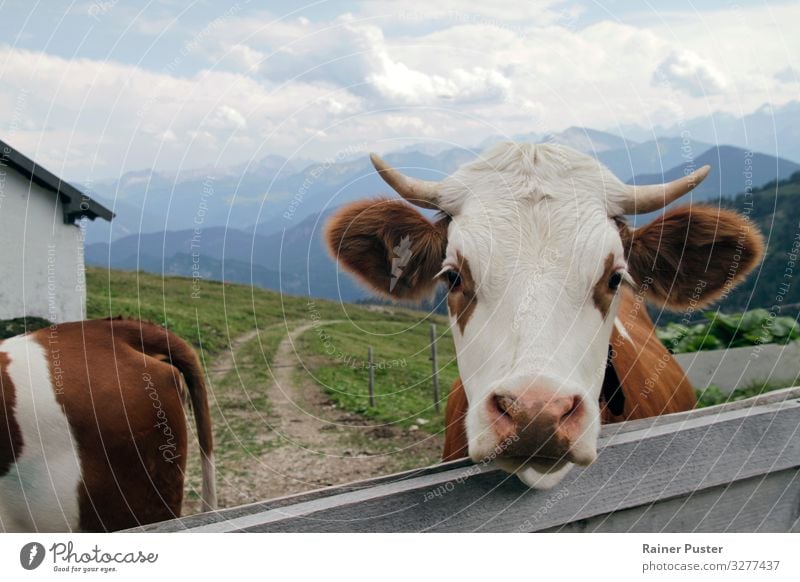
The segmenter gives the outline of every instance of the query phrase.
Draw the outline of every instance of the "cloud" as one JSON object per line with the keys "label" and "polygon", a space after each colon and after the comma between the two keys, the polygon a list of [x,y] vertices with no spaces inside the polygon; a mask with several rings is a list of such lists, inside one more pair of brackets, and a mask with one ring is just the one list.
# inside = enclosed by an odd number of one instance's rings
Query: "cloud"
{"label": "cloud", "polygon": [[261,66],[260,72],[272,81],[288,81],[299,79],[309,82],[325,82],[352,89],[355,93],[362,89],[365,81],[376,65],[379,53],[384,43],[383,33],[380,28],[370,25],[358,25],[350,16],[346,15],[329,22],[312,24],[305,20],[281,23],[273,33],[268,35],[261,31],[257,33],[255,41],[262,36],[263,51],[268,53]]}
{"label": "cloud", "polygon": [[244,44],[237,43],[235,44],[225,44],[218,50],[213,52],[215,67],[229,68],[235,71],[247,73],[258,70],[262,62],[267,55]]}
{"label": "cloud", "polygon": [[[333,84],[369,100],[373,107],[432,104],[444,101],[452,104],[501,99],[509,89],[510,83],[501,72],[463,62],[446,69],[428,63],[412,66],[403,60],[403,45],[388,42],[381,27],[358,20],[351,15],[342,15],[330,23],[313,24],[303,19],[280,23],[273,35],[262,31],[254,31],[250,36],[250,43],[262,42],[264,46],[238,45],[240,53],[251,52],[258,56],[260,64],[259,72],[273,82],[289,82],[298,80]],[[231,28],[239,30],[235,23]],[[272,29],[272,23],[265,28]]]}
{"label": "cloud", "polygon": [[779,81],[783,83],[797,83],[800,78],[800,74],[797,70],[790,66],[779,71],[774,74],[774,78]]}
{"label": "cloud", "polygon": [[653,74],[652,82],[657,85],[665,86],[685,93],[694,97],[700,97],[722,93],[727,88],[727,81],[720,71],[711,63],[691,52],[684,50],[673,52],[657,66]]}
{"label": "cloud", "polygon": [[573,5],[569,5],[563,0],[540,0],[533,2],[521,2],[517,0],[494,0],[490,2],[476,2],[468,3],[461,0],[438,0],[433,3],[427,0],[405,0],[400,4],[391,0],[371,0],[362,4],[359,14],[374,18],[378,17],[398,19],[413,22],[424,22],[437,21],[441,27],[462,24],[487,24],[498,23],[516,25],[520,23],[542,25],[551,24],[560,20],[573,17],[580,10]]}
{"label": "cloud", "polygon": [[216,111],[212,119],[212,125],[218,128],[225,129],[243,129],[247,126],[247,122],[243,114],[235,108],[228,105],[221,105]]}
{"label": "cloud", "polygon": [[42,53],[0,47],[0,59],[4,83],[0,89],[0,103],[15,104],[23,94],[17,117],[39,121],[32,131],[22,122],[9,140],[13,145],[55,171],[66,171],[65,177],[82,180],[118,174],[123,170],[152,167],[171,169],[217,163],[228,164],[248,159],[268,147],[270,153],[292,151],[310,128],[324,127],[357,110],[357,98],[330,86],[297,82],[284,87],[275,87],[261,80],[232,72],[205,70],[186,78],[151,71],[125,64],[84,59],[69,60]]}
{"label": "cloud", "polygon": [[430,104],[444,99],[452,104],[464,104],[500,100],[506,95],[512,83],[500,71],[479,66],[457,66],[440,72],[426,71],[412,67],[398,59],[392,57],[385,45],[378,44],[372,70],[367,79],[376,92],[391,104],[397,103],[414,104]]}
{"label": "cloud", "polygon": [[[353,12],[329,16],[306,11],[311,18],[263,13],[242,4],[207,23],[196,16],[167,27],[157,48],[136,46],[142,35],[124,36],[125,27],[133,26],[116,11],[103,21],[127,62],[88,58],[68,58],[0,45],[0,120],[7,128],[15,118],[11,143],[67,177],[107,176],[142,167],[168,169],[241,163],[268,154],[322,159],[356,142],[381,150],[418,138],[471,146],[491,135],[541,134],[580,124],[601,129],[633,124],[649,126],[717,111],[741,113],[767,102],[780,104],[796,98],[796,55],[800,53],[800,35],[786,35],[773,23],[800,19],[800,6],[773,5],[768,12],[757,8],[698,13],[665,12],[626,21],[624,14],[576,19],[572,3],[500,1],[469,4],[453,0],[393,2],[375,1],[351,4]],[[164,26],[164,10],[142,24],[156,32]],[[164,64],[157,70],[147,70],[139,62]]]}

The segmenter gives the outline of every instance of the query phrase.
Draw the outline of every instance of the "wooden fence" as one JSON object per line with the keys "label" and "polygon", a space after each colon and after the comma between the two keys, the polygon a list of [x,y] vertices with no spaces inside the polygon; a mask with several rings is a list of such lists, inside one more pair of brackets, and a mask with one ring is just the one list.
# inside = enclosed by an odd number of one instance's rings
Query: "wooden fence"
{"label": "wooden fence", "polygon": [[602,427],[598,460],[588,468],[574,468],[561,483],[550,491],[531,490],[489,463],[477,465],[465,460],[220,511],[188,517],[140,528],[134,531],[245,532],[445,532],[628,531],[647,532],[800,531],[800,388],[792,388],[741,401],[709,408]]}

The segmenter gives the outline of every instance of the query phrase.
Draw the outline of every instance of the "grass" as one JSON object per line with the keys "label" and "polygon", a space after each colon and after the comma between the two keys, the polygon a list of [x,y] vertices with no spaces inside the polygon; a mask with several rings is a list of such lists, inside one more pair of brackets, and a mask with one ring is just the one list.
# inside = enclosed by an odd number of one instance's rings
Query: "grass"
{"label": "grass", "polygon": [[0,321],[0,340],[9,338],[46,327],[50,326],[51,322],[43,318],[30,316],[21,317]]}
{"label": "grass", "polygon": [[[438,341],[440,413],[434,408],[429,342],[430,327],[426,321],[413,323],[393,321],[365,322],[357,326],[346,323],[326,325],[313,328],[302,335],[298,343],[302,352],[309,356],[309,367],[314,378],[337,405],[345,409],[374,419],[406,428],[415,425],[426,432],[435,433],[443,429],[443,412],[447,394],[452,383],[458,375],[452,339],[443,318],[435,317],[432,321],[439,324],[437,330],[440,335]],[[375,375],[375,407],[369,406],[367,353],[370,346],[374,349]]]}
{"label": "grass", "polygon": [[[195,289],[191,278],[169,276],[165,277],[139,272],[87,268],[87,309],[88,319],[121,316],[147,320],[166,327],[202,350],[204,356],[214,356],[227,348],[229,341],[255,328],[262,329],[284,322],[309,322],[314,317],[326,320],[384,320],[388,315],[367,308],[321,300],[310,300],[304,297],[284,296],[277,292],[241,285],[202,280]],[[420,318],[419,313],[403,309],[393,309],[392,318],[409,321]]]}
{"label": "grass", "polygon": [[738,388],[729,394],[725,394],[721,389],[716,386],[712,385],[703,390],[696,390],[697,400],[696,408],[703,408],[720,404],[742,400],[773,391],[794,386],[794,383],[763,381],[755,381],[741,388]]}

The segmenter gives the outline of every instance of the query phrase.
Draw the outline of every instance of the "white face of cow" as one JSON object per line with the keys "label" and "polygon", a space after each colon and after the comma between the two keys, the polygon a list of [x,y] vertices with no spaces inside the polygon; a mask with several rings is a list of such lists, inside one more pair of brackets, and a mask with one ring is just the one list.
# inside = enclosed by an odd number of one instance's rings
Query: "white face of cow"
{"label": "white face of cow", "polygon": [[442,273],[451,284],[449,308],[460,373],[470,405],[466,423],[470,455],[474,460],[495,459],[531,486],[547,487],[556,483],[572,463],[589,464],[594,460],[600,424],[599,396],[616,308],[616,291],[623,279],[628,279],[622,239],[608,208],[617,204],[626,187],[593,159],[568,149],[547,145],[521,146],[501,145],[482,159],[464,167],[441,184],[439,200],[444,208],[453,209]]}
{"label": "white face of cow", "polygon": [[573,464],[587,465],[595,459],[600,423],[599,396],[622,282],[634,285],[650,279],[643,293],[669,307],[685,306],[689,291],[701,283],[704,297],[692,297],[696,305],[712,301],[731,286],[726,274],[733,270],[737,282],[758,262],[762,249],[760,235],[734,212],[700,207],[677,209],[633,232],[616,220],[619,216],[658,210],[691,190],[710,171],[707,166],[682,179],[667,184],[635,187],[624,184],[594,159],[563,146],[502,143],[440,183],[408,179],[374,155],[373,162],[385,180],[408,201],[421,207],[441,209],[445,215],[433,224],[402,201],[384,199],[352,203],[338,212],[327,225],[327,241],[332,254],[346,267],[374,289],[394,298],[418,298],[431,292],[435,280],[449,284],[448,304],[459,369],[468,401],[466,425],[470,456],[475,460],[492,459],[532,487],[545,488],[555,485]]}

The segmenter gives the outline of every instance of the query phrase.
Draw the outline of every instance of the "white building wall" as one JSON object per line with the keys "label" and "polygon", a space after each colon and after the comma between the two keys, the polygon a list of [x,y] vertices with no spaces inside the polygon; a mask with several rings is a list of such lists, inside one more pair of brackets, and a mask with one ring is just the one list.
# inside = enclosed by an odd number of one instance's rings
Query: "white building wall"
{"label": "white building wall", "polygon": [[0,165],[0,319],[8,319],[25,315],[42,317],[54,322],[61,322],[85,319],[85,275],[82,231],[78,226],[64,224],[61,203],[55,194],[31,183],[13,169]]}

